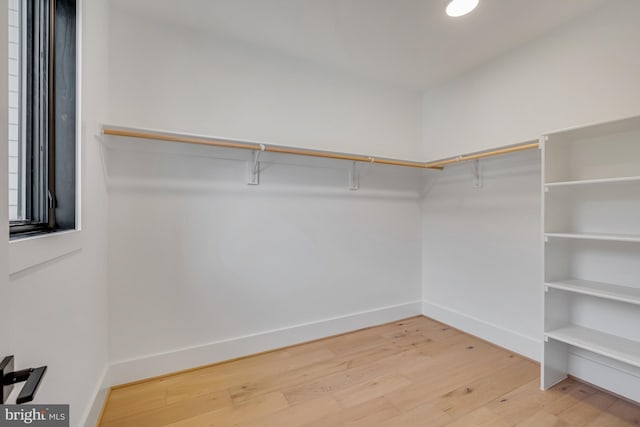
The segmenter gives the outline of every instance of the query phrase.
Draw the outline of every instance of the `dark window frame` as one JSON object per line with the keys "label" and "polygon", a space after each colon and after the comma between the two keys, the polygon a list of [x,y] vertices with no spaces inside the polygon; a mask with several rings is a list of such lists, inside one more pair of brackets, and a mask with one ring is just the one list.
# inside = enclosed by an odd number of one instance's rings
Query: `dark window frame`
{"label": "dark window frame", "polygon": [[26,62],[25,71],[27,104],[25,141],[20,142],[26,144],[26,176],[25,220],[10,222],[10,236],[15,238],[76,228],[76,79],[77,73],[76,44],[76,0],[26,0]]}

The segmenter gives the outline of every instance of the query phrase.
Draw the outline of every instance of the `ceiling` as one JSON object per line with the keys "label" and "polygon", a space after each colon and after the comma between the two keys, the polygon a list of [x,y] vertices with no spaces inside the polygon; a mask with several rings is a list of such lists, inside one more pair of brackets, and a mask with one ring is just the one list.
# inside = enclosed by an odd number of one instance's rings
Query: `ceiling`
{"label": "ceiling", "polygon": [[274,50],[326,67],[343,70],[367,78],[413,89],[425,89],[474,67],[524,43],[598,6],[608,0],[480,0],[480,4],[474,12],[461,18],[449,18],[444,12],[447,0],[146,0],[110,0],[117,7],[255,45]]}

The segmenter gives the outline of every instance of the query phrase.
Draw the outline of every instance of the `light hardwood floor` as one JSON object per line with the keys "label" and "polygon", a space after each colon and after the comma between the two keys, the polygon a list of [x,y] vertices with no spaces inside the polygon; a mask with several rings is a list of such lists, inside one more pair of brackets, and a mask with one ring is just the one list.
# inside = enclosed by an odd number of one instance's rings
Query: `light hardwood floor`
{"label": "light hardwood floor", "polygon": [[535,363],[423,316],[397,322],[268,353],[119,388],[113,390],[105,406],[101,425],[106,427],[125,426],[161,426],[184,427],[190,426],[287,427],[312,426],[395,426],[400,427],[427,426],[476,427],[529,426],[534,427],[557,426],[640,426],[640,407],[571,379],[546,392],[539,391],[539,366]]}

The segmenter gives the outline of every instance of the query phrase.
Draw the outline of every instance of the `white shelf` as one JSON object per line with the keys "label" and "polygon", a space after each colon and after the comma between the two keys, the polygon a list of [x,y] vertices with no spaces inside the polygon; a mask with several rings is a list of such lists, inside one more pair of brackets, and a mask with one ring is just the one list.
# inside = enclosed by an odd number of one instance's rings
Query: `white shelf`
{"label": "white shelf", "polygon": [[575,239],[588,240],[614,241],[619,242],[633,242],[640,243],[640,235],[611,234],[603,233],[545,233],[545,237],[554,238]]}
{"label": "white shelf", "polygon": [[640,305],[640,289],[629,287],[599,282],[575,279],[568,279],[544,284],[550,288],[602,298],[633,304]]}
{"label": "white shelf", "polygon": [[571,325],[562,328],[547,332],[546,337],[577,347],[638,367],[640,367],[640,342],[630,340],[583,327]]}
{"label": "white shelf", "polygon": [[558,182],[553,182],[545,183],[545,187],[565,187],[570,186],[593,185],[601,184],[618,183],[622,183],[640,181],[640,176],[630,176],[628,177],[616,177],[612,178],[592,179],[579,180]]}

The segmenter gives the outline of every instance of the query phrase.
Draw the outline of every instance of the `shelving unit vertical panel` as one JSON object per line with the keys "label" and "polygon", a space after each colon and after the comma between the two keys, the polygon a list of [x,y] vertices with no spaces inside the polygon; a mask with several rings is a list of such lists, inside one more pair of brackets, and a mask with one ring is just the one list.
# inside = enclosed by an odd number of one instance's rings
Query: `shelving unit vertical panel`
{"label": "shelving unit vertical panel", "polygon": [[[542,258],[544,277],[545,281],[555,278],[567,277],[571,274],[569,251],[567,250],[568,242],[563,240],[549,240],[543,237],[549,220],[558,218],[555,206],[547,204],[548,192],[542,191],[541,197],[542,221],[541,233],[543,254]],[[545,337],[542,355],[541,372],[541,389],[546,390],[565,379],[568,374],[568,345]],[[547,137],[542,137],[540,145],[543,159],[541,180],[543,187],[549,173],[555,181],[564,178],[563,172],[568,166],[569,153],[566,146],[554,144],[550,145]],[[544,313],[543,332],[554,329],[566,324],[569,320],[568,311],[564,309],[569,297],[565,294],[562,298],[557,298],[545,289],[543,293],[543,306]],[[554,226],[563,221],[568,225],[568,218],[564,216],[555,222]],[[553,211],[554,215],[549,215],[549,210]]]}
{"label": "shelving unit vertical panel", "polygon": [[541,387],[544,391],[548,389],[567,378],[569,367],[569,361],[568,356],[569,346],[564,343],[550,339],[546,339],[544,345],[543,359],[542,364]]}
{"label": "shelving unit vertical panel", "polygon": [[[542,334],[543,344],[541,360],[540,379],[540,387],[543,391],[549,388],[566,377],[567,367],[566,358],[564,364],[562,364],[562,348],[558,349],[552,347],[545,336],[547,316],[547,305],[546,288],[541,294],[543,311],[542,326]],[[554,167],[547,160],[549,153],[547,146],[548,136],[541,136],[539,140],[539,147],[541,151],[541,214],[541,227],[540,231],[541,241],[540,250],[542,251],[541,255],[541,266],[543,274],[543,280],[547,282],[548,261],[546,257],[547,252],[546,248],[547,242],[545,235],[547,217],[546,212],[546,190],[544,185],[548,174],[547,169]]]}

